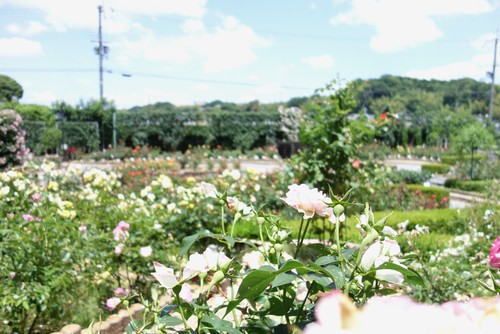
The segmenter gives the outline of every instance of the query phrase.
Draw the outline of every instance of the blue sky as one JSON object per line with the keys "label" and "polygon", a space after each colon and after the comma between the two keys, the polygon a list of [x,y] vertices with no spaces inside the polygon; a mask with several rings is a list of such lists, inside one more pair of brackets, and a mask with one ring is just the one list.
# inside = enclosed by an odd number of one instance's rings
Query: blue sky
{"label": "blue sky", "polygon": [[103,25],[104,39],[111,52],[104,62],[104,97],[114,100],[119,109],[166,100],[179,105],[208,102],[216,99],[240,103],[257,99],[263,102],[281,102],[296,96],[309,96],[332,79],[376,78],[385,74],[444,80],[467,77],[489,82],[486,72],[492,69],[494,39],[500,24],[500,0],[266,0],[239,1],[229,0],[0,0],[0,72],[17,80],[24,88],[23,102],[49,105],[58,99],[74,104],[82,99],[99,98],[98,58],[93,49],[97,44],[98,4],[104,7]]}

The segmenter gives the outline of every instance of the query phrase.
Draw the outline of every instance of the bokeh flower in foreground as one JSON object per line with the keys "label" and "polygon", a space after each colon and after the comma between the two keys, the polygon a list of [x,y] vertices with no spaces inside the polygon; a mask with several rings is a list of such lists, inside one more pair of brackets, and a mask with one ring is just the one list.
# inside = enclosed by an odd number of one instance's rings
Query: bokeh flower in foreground
{"label": "bokeh flower in foreground", "polygon": [[490,263],[490,267],[500,269],[500,237],[498,237],[493,243],[491,247],[489,257]]}

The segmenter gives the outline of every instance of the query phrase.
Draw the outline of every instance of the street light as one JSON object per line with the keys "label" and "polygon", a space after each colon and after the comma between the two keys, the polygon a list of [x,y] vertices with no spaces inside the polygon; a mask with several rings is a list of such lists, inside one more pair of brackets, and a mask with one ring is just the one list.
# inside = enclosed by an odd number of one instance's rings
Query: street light
{"label": "street light", "polygon": [[63,159],[64,162],[66,158],[66,157],[65,153],[68,147],[69,146],[65,143],[64,126],[64,119],[65,121],[64,109],[62,108],[57,112],[56,113],[56,121],[57,119],[60,123],[61,121],[61,147]]}

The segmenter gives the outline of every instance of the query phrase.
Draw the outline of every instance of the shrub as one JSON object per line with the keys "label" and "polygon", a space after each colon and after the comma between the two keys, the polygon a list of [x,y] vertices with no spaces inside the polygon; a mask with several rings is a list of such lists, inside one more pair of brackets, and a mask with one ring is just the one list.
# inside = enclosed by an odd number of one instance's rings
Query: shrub
{"label": "shrub", "polygon": [[28,151],[25,146],[25,132],[22,128],[23,124],[22,117],[13,110],[0,110],[0,168],[2,168],[22,164],[25,156]]}
{"label": "shrub", "polygon": [[428,180],[431,176],[431,172],[427,171],[417,172],[418,171],[402,170],[395,170],[391,173],[386,174],[392,182],[396,184],[402,183],[413,184],[417,184],[422,183]]}
{"label": "shrub", "polygon": [[[454,165],[462,161],[470,161],[470,157],[469,157],[462,155],[450,155],[446,156],[442,156],[441,158],[441,162],[445,164],[452,165]],[[475,163],[482,161],[487,159],[487,156],[484,154],[478,154],[474,156],[474,159]]]}
{"label": "shrub", "polygon": [[481,192],[485,192],[489,188],[490,188],[494,181],[492,180],[464,180],[450,179],[446,179],[444,186],[448,188],[454,188],[466,191]]}
{"label": "shrub", "polygon": [[436,174],[446,174],[448,173],[450,169],[450,165],[446,164],[424,164],[420,167],[422,167],[422,171],[425,172]]}
{"label": "shrub", "polygon": [[449,198],[449,194],[450,194],[449,190],[444,189],[439,187],[427,187],[420,185],[407,185],[407,188],[416,192],[418,192],[425,195],[431,196],[435,195],[436,196],[436,200],[441,200],[446,197]]}

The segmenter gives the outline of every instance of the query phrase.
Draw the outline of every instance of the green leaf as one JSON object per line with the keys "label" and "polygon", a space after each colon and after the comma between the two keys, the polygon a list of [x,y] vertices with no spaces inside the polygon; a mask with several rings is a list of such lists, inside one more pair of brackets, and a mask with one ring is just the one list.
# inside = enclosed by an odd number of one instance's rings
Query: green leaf
{"label": "green leaf", "polygon": [[317,264],[321,266],[322,266],[338,262],[338,257],[330,255],[328,256],[324,256],[319,258],[314,262]]}
{"label": "green leaf", "polygon": [[311,272],[306,275],[306,276],[310,277],[315,282],[324,287],[327,287],[333,284],[333,280],[329,277],[323,274],[318,273],[314,272]]}
{"label": "green leaf", "polygon": [[272,282],[272,286],[273,288],[291,283],[292,282],[296,279],[296,276],[292,274],[284,272],[276,276],[274,280]]}
{"label": "green leaf", "polygon": [[345,282],[344,277],[340,268],[334,265],[330,265],[326,267],[325,268],[319,265],[314,262],[310,262],[309,265],[310,269],[317,273],[318,274],[322,273],[333,280],[336,288],[340,289],[343,287],[344,283]]}
{"label": "green leaf", "polygon": [[179,256],[182,256],[186,254],[196,241],[200,240],[199,239],[207,237],[212,235],[211,231],[206,230],[202,230],[195,234],[184,238],[183,239],[181,243],[181,248],[179,252]]}
{"label": "green leaf", "polygon": [[332,265],[328,266],[324,268],[329,272],[335,283],[336,288],[339,289],[343,288],[345,281],[344,276],[341,270],[338,266]]}
{"label": "green leaf", "polygon": [[126,326],[125,331],[128,334],[133,334],[137,333],[141,331],[143,326],[143,322],[141,320],[137,319],[136,319],[132,321]]}
{"label": "green leaf", "polygon": [[211,315],[206,315],[201,318],[201,323],[211,329],[215,330],[219,332],[223,332],[231,334],[242,334],[239,330],[232,327],[232,323],[228,321],[220,319],[214,314],[209,314]]}
{"label": "green leaf", "polygon": [[181,319],[168,315],[161,317],[159,320],[160,323],[166,326],[171,327],[172,327],[184,324],[183,323],[183,321]]}
{"label": "green leaf", "polygon": [[295,269],[304,267],[304,264],[295,260],[289,260],[278,270],[264,270],[260,269],[250,272],[243,280],[238,290],[237,296],[237,300],[230,302],[226,310],[226,314],[236,307],[242,300],[247,299],[251,302],[270,286],[271,284],[278,275]]}

